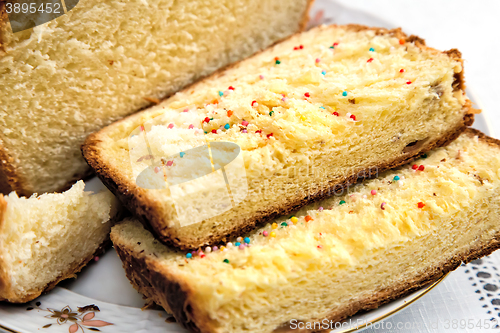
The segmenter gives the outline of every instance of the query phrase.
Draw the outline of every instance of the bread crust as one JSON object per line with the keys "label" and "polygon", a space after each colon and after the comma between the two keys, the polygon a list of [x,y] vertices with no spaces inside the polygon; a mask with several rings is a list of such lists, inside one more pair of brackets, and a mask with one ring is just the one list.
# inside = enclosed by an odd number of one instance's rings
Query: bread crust
{"label": "bread crust", "polygon": [[[123,263],[126,274],[134,288],[140,292],[148,299],[163,307],[169,313],[173,314],[178,323],[190,331],[200,333],[218,333],[217,327],[204,310],[198,307],[192,290],[188,283],[179,279],[153,261],[140,254],[134,253],[133,249],[128,247],[122,243],[112,234],[112,238],[115,249]],[[500,232],[488,243],[479,245],[467,252],[455,256],[448,261],[434,267],[429,268],[418,276],[387,289],[383,289],[370,296],[347,305],[341,309],[333,311],[324,318],[311,318],[310,322],[321,322],[325,319],[335,322],[340,322],[359,312],[375,309],[382,305],[405,296],[427,285],[436,281],[443,276],[459,267],[462,262],[467,263],[487,255],[500,248]],[[284,323],[279,327],[279,332],[326,332],[330,330],[287,330],[288,323]]]}
{"label": "bread crust", "polygon": [[[12,158],[9,158],[9,151],[2,145],[0,137],[0,193],[7,194],[15,190],[19,195],[28,196],[34,193],[32,184],[31,185],[20,175]],[[0,50],[4,51],[4,40],[2,33],[2,28],[8,23],[8,17],[5,11],[5,0],[0,0]],[[67,181],[65,185],[58,189],[58,191],[63,191],[69,189],[77,180],[84,179],[93,175],[93,171],[89,169],[82,173],[75,174],[72,178]],[[306,8],[301,21],[298,27],[298,33],[304,30],[309,19],[309,11],[315,0],[307,0]],[[211,77],[213,74],[221,72],[225,68],[231,67],[231,64],[205,77]],[[190,84],[182,89],[186,89],[197,83],[195,82]],[[173,93],[165,97],[166,98],[170,97]],[[139,112],[143,109],[140,109],[135,112]],[[271,45],[271,46],[281,41],[281,40]],[[0,58],[3,56],[0,52]]]}
{"label": "bread crust", "polygon": [[[221,242],[225,236],[230,238],[249,231],[271,219],[277,216],[287,214],[311,202],[321,199],[331,193],[337,188],[343,188],[365,178],[358,179],[358,174],[368,173],[370,169],[376,168],[380,172],[409,162],[429,150],[446,145],[458,137],[474,120],[474,115],[479,110],[473,109],[469,99],[462,108],[464,115],[463,121],[443,137],[437,138],[409,154],[404,155],[394,160],[370,166],[364,170],[360,170],[336,183],[320,189],[314,194],[310,195],[306,198],[299,198],[285,206],[253,217],[242,222],[235,221],[233,229],[223,234],[213,234],[201,241],[196,239],[179,238],[175,228],[169,228],[163,223],[163,216],[159,213],[162,209],[159,203],[147,201],[146,191],[134,184],[130,184],[121,176],[120,171],[107,164],[100,152],[99,144],[101,135],[105,135],[107,128],[88,136],[82,147],[82,152],[85,159],[101,180],[143,224],[150,231],[161,241],[165,244],[174,246],[184,250],[190,250]],[[445,54],[455,60],[462,62],[459,50],[452,50],[443,52],[427,47],[424,40],[415,35],[407,36],[400,28],[389,30],[384,28],[368,27],[363,25],[352,24],[344,26],[331,25],[327,27],[343,27],[349,30],[355,31],[372,30],[378,35],[390,35],[404,40],[408,43],[412,43],[422,49]],[[180,91],[188,91],[207,80],[219,77],[224,71],[237,66],[241,61],[220,69],[203,79],[188,86]],[[465,87],[463,75],[457,75],[453,84],[455,91]],[[136,117],[139,113],[124,118],[113,124],[125,122],[132,117]],[[272,45],[268,49],[299,34],[297,33]],[[252,56],[266,51],[262,50]]]}

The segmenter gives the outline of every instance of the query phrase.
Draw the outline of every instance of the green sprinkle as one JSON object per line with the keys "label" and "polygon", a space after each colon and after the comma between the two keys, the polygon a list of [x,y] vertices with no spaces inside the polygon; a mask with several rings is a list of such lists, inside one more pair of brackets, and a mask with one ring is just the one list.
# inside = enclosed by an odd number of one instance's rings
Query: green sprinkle
{"label": "green sprinkle", "polygon": [[342,199],[339,203],[339,205],[340,205],[347,203],[343,200]]}
{"label": "green sprinkle", "polygon": [[229,263],[229,260],[228,259],[224,259],[223,262],[225,263]]}
{"label": "green sprinkle", "polygon": [[289,225],[285,222],[283,222],[282,221],[281,226],[286,227],[284,226],[288,226]]}
{"label": "green sprinkle", "polygon": [[218,92],[219,96],[223,96],[225,94],[221,91]]}
{"label": "green sprinkle", "polygon": [[206,134],[209,132],[205,131],[203,132]]}
{"label": "green sprinkle", "polygon": [[210,118],[209,117],[210,121],[214,119],[215,118]]}
{"label": "green sprinkle", "polygon": [[428,157],[428,155],[424,153],[421,157],[421,158],[425,158],[424,159]]}
{"label": "green sprinkle", "polygon": [[269,116],[272,116],[274,113],[274,111],[270,111],[269,114]]}
{"label": "green sprinkle", "polygon": [[275,63],[277,65],[278,65],[282,62],[280,60],[276,60]]}
{"label": "green sprinkle", "polygon": [[334,46],[331,46],[328,48],[333,49],[334,49]]}

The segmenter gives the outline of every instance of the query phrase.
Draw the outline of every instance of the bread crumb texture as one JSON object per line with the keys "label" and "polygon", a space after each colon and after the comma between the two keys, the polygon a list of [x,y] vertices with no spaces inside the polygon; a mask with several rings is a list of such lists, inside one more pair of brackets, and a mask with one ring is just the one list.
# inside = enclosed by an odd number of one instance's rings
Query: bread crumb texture
{"label": "bread crumb texture", "polygon": [[107,190],[96,194],[89,192],[84,192],[84,182],[79,180],[70,190],[63,193],[54,194],[34,195],[30,198],[18,197],[15,192],[0,198],[2,205],[0,228],[0,299],[6,299],[13,302],[17,302],[33,295],[38,296],[48,284],[62,277],[73,274],[78,265],[89,259],[102,243],[107,239],[111,226],[110,219],[116,216],[118,209],[117,199]]}
{"label": "bread crumb texture", "polygon": [[[488,144],[467,132],[447,147],[438,149],[415,162],[416,168],[409,165],[381,174],[379,178],[358,185],[346,196],[334,196],[303,208],[294,214],[295,218],[282,217],[247,235],[248,239],[231,239],[232,246],[226,245],[224,250],[206,250],[188,255],[161,245],[137,221],[127,220],[113,228],[112,238],[116,246],[129,249],[135,258],[145,258],[149,268],[180,284],[187,295],[187,299],[199,312],[192,318],[208,318],[206,323],[215,332],[269,332],[292,319],[308,321],[313,318],[323,318],[333,311],[404,281],[410,281],[430,267],[439,267],[456,255],[461,255],[478,246],[485,246],[499,230],[498,221],[500,186],[500,154],[498,146]],[[234,246],[237,241],[249,242],[250,246]]]}
{"label": "bread crumb texture", "polygon": [[[340,26],[323,26],[295,36],[213,77],[198,83],[151,108],[110,126],[97,134],[95,144],[98,150],[100,167],[106,167],[114,181],[132,188],[138,175],[151,164],[151,157],[163,157],[167,160],[167,172],[192,175],[201,170],[200,164],[185,166],[179,153],[210,142],[235,142],[242,150],[248,193],[244,201],[237,207],[191,226],[184,226],[196,212],[179,213],[175,208],[174,195],[170,189],[144,191],[139,195],[155,205],[154,216],[148,216],[159,229],[177,228],[171,235],[191,244],[204,244],[208,235],[227,234],[240,224],[247,224],[259,215],[274,212],[322,191],[330,191],[334,185],[362,170],[384,164],[406,157],[415,149],[421,149],[425,144],[456,131],[462,126],[467,107],[464,92],[453,88],[455,75],[462,72],[462,62],[443,53],[408,42],[402,45],[399,38],[390,33],[381,34],[374,30]],[[224,199],[225,183],[218,187],[214,182],[186,183],[177,186],[176,193],[186,193],[184,202],[192,202],[195,207],[215,207],[213,198]],[[140,132],[141,125],[148,141]]]}
{"label": "bread crumb texture", "polygon": [[6,160],[22,182],[23,193],[58,191],[88,172],[88,167],[81,157],[80,147],[87,135],[172,93],[192,82],[222,67],[248,56],[299,30],[307,12],[309,1],[247,0],[199,1],[141,0],[121,1],[80,0],[77,6],[65,15],[38,27],[14,34],[7,23],[0,27],[2,49],[0,53],[0,127],[0,144],[9,156]]}

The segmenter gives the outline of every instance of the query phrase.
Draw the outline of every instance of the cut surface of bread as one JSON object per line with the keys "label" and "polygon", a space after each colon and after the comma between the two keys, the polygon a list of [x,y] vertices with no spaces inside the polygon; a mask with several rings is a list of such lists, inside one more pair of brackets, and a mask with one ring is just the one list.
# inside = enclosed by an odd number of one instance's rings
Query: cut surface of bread
{"label": "cut surface of bread", "polygon": [[[404,35],[401,31],[352,26],[322,26],[297,35],[196,84],[153,107],[115,123],[88,138],[83,147],[84,156],[102,180],[142,222],[149,226],[161,241],[185,249],[217,243],[225,237],[247,231],[272,217],[289,212],[311,201],[345,189],[350,183],[404,163],[432,148],[446,144],[458,136],[473,120],[472,110],[463,90],[463,71],[459,51],[442,52],[426,47],[421,39]],[[196,155],[210,145],[211,153]]]}
{"label": "cut surface of bread", "polygon": [[14,192],[6,196],[0,195],[0,299],[15,303],[24,303],[36,298],[43,292],[52,289],[59,281],[75,276],[109,240],[109,231],[119,211],[119,202],[108,190],[94,194],[84,191],[84,182],[79,180],[71,189],[63,193],[54,194],[34,195],[30,198],[20,197]]}
{"label": "cut surface of bread", "polygon": [[307,12],[310,0],[281,1],[277,0],[204,0],[172,1],[168,0],[126,1],[80,0],[75,8],[56,19],[40,26],[13,34],[6,17],[0,21],[0,126],[0,169],[7,183],[0,182],[2,193],[8,193],[12,190],[24,195],[62,190],[91,172],[81,156],[80,147],[87,135],[125,116],[154,103],[196,80],[220,68],[250,55],[302,29],[307,21]]}
{"label": "cut surface of bread", "polygon": [[302,322],[315,322],[324,319],[339,321],[360,311],[375,308],[435,280],[465,262],[487,255],[500,246],[500,141],[489,138],[474,130],[468,130],[447,147],[437,149],[415,162],[416,168],[410,164],[382,174],[377,178],[358,185],[348,195],[331,197],[302,208],[291,217],[283,217],[249,234],[241,234],[242,239],[230,239],[232,245],[188,254],[161,244],[136,220],[128,219],[112,228],[111,238],[132,284],[142,293],[174,315],[178,322],[195,332],[271,332],[279,327],[287,327],[292,319]]}

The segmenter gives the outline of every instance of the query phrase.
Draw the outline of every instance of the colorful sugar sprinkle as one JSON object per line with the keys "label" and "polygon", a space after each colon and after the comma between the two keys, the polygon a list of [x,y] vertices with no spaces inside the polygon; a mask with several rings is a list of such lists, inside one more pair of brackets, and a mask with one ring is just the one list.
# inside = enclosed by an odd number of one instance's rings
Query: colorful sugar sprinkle
{"label": "colorful sugar sprinkle", "polygon": [[167,166],[172,166],[173,165],[173,161],[167,161]]}
{"label": "colorful sugar sprinkle", "polygon": [[347,96],[347,91],[343,91],[342,96],[345,96],[343,97]]}
{"label": "colorful sugar sprinkle", "polygon": [[248,126],[249,122],[248,122],[244,120],[243,120],[241,124],[244,126]]}
{"label": "colorful sugar sprinkle", "polygon": [[168,126],[169,130],[170,129],[174,128],[174,124],[172,123],[171,122]]}
{"label": "colorful sugar sprinkle", "polygon": [[180,157],[183,158],[186,153],[184,152],[180,152]]}
{"label": "colorful sugar sprinkle", "polygon": [[315,62],[318,63],[322,60],[320,58],[316,58]]}
{"label": "colorful sugar sprinkle", "polygon": [[425,205],[423,202],[422,202],[418,202],[417,206],[419,206],[417,207],[421,209],[426,206]]}
{"label": "colorful sugar sprinkle", "polygon": [[320,212],[324,210],[324,208],[320,206],[318,209],[319,212],[320,210]]}
{"label": "colorful sugar sprinkle", "polygon": [[375,50],[372,46],[369,50],[370,52],[374,52]]}
{"label": "colorful sugar sprinkle", "polygon": [[251,106],[252,104],[252,107],[258,106],[258,105],[257,101],[253,100],[255,101],[252,101]]}
{"label": "colorful sugar sprinkle", "polygon": [[424,165],[420,165],[418,169],[420,171],[424,171],[425,167]]}
{"label": "colorful sugar sprinkle", "polygon": [[294,216],[292,217],[291,218],[291,222],[296,223],[298,222],[298,218]]}
{"label": "colorful sugar sprinkle", "polygon": [[230,129],[230,125],[228,123],[224,125],[224,127],[226,130]]}
{"label": "colorful sugar sprinkle", "polygon": [[229,260],[228,259],[224,259],[223,262],[229,264]]}
{"label": "colorful sugar sprinkle", "polygon": [[345,204],[347,202],[343,200],[342,199],[339,203],[339,205]]}
{"label": "colorful sugar sprinkle", "polygon": [[188,259],[192,258],[192,254],[191,253],[187,253],[186,256],[187,260]]}
{"label": "colorful sugar sprinkle", "polygon": [[268,231],[263,231],[263,236],[266,237],[269,235]]}
{"label": "colorful sugar sprinkle", "polygon": [[249,237],[245,237],[244,240],[245,243],[248,244],[249,244],[251,240],[250,239]]}
{"label": "colorful sugar sprinkle", "polygon": [[310,216],[308,214],[305,218],[305,221],[308,222],[314,219]]}
{"label": "colorful sugar sprinkle", "polygon": [[271,232],[270,235],[270,237],[276,237],[276,233],[275,232]]}
{"label": "colorful sugar sprinkle", "polygon": [[259,77],[262,81],[264,79],[264,75],[259,75]]}
{"label": "colorful sugar sprinkle", "polygon": [[227,110],[227,116],[230,117],[233,115],[233,111],[229,110],[228,112]]}
{"label": "colorful sugar sprinkle", "polygon": [[339,113],[335,111],[335,112],[332,113],[332,115],[339,116]]}
{"label": "colorful sugar sprinkle", "polygon": [[277,229],[278,227],[279,226],[275,223],[272,224],[272,229]]}
{"label": "colorful sugar sprinkle", "polygon": [[385,210],[385,207],[386,203],[384,202],[382,202],[381,206],[380,206],[382,210]]}
{"label": "colorful sugar sprinkle", "polygon": [[370,63],[375,59],[371,58],[370,58],[366,61],[369,63]]}
{"label": "colorful sugar sprinkle", "polygon": [[222,96],[225,94],[221,91],[218,91],[219,96],[223,97]]}
{"label": "colorful sugar sprinkle", "polygon": [[326,75],[326,71],[324,69],[321,73],[322,75]]}
{"label": "colorful sugar sprinkle", "polygon": [[377,193],[377,191],[375,190],[371,190],[370,194],[371,192],[371,195],[376,195]]}
{"label": "colorful sugar sprinkle", "polygon": [[400,179],[400,177],[398,176],[396,176],[392,179],[395,181],[399,181]]}

